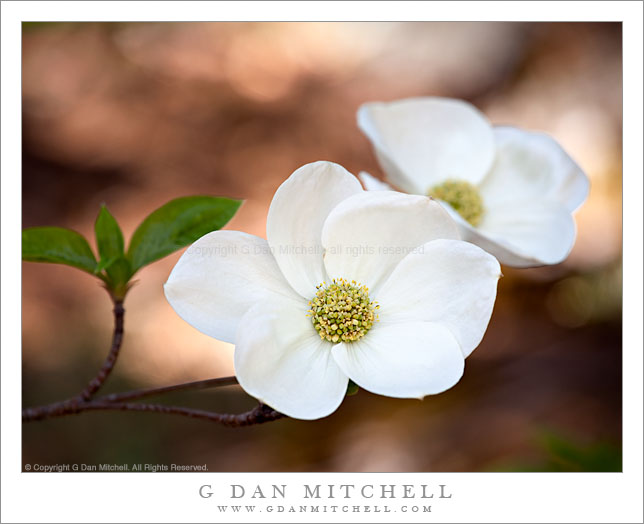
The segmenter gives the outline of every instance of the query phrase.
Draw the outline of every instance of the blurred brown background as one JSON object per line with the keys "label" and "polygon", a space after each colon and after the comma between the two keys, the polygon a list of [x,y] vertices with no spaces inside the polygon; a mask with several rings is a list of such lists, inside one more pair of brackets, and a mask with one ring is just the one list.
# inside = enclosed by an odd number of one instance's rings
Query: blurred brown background
{"label": "blurred brown background", "polygon": [[[362,102],[422,95],[461,97],[480,107],[494,123],[515,125],[551,133],[588,173],[592,182],[591,196],[577,215],[578,241],[569,259],[559,266],[522,271],[505,268],[495,311],[483,343],[467,361],[464,379],[452,390],[421,402],[380,397],[361,391],[327,419],[311,422],[285,420],[245,429],[228,429],[202,421],[147,413],[91,413],[23,425],[23,463],[207,463],[210,471],[400,471],[615,470],[621,467],[621,24],[425,23],[86,23],[82,24],[25,24],[23,30],[23,226],[49,225],[67,226],[93,238],[93,222],[101,203],[106,203],[128,237],[145,215],[169,199],[194,193],[245,198],[245,204],[227,227],[264,236],[266,212],[275,189],[299,165],[320,159],[337,161],[352,172],[380,173],[368,142],[355,125],[355,111]],[[25,407],[66,398],[78,392],[95,373],[109,348],[111,321],[109,298],[90,276],[65,266],[23,263],[23,403]],[[105,389],[109,392],[233,374],[232,347],[200,334],[174,314],[161,289],[179,253],[145,268],[126,302],[126,337],[120,360]],[[240,388],[165,396],[164,401],[228,412],[242,411],[255,404]]]}

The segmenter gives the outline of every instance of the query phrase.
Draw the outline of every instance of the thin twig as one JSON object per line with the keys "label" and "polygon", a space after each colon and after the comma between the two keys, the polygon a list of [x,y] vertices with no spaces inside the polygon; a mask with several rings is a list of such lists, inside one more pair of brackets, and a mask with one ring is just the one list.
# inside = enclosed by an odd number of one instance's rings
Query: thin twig
{"label": "thin twig", "polygon": [[238,384],[237,378],[233,375],[228,377],[223,377],[203,380],[156,388],[136,390],[122,393],[109,394],[98,399],[108,402],[120,402],[152,396],[172,392],[190,390],[197,390],[234,385]]}
{"label": "thin twig", "polygon": [[85,402],[70,401],[58,403],[53,405],[27,409],[23,411],[23,422],[27,422],[49,418],[76,414],[87,411],[104,410],[134,411],[141,412],[145,411],[150,412],[178,415],[216,422],[228,427],[239,427],[269,422],[285,416],[262,403],[250,411],[238,414],[224,414],[189,408],[156,404],[126,403],[108,402],[100,399]]}
{"label": "thin twig", "polygon": [[[230,376],[191,382],[162,387],[137,390],[111,394],[95,398],[94,402],[99,403],[122,403],[126,401],[177,391],[196,390],[234,385],[238,384],[236,376]],[[41,419],[75,413],[85,410],[78,407],[84,405],[88,402],[79,396],[74,398],[45,405],[23,410],[23,421],[41,420]]]}
{"label": "thin twig", "polygon": [[93,397],[95,393],[99,390],[111,372],[116,362],[122,344],[124,331],[124,309],[122,300],[114,299],[114,306],[113,310],[114,318],[114,326],[113,337],[111,347],[107,357],[96,376],[91,380],[79,396],[79,400],[87,401]]}
{"label": "thin twig", "polygon": [[182,407],[153,404],[94,402],[87,409],[96,410],[109,410],[142,411],[179,415],[216,422],[229,427],[239,427],[263,423],[275,420],[284,417],[284,415],[263,404],[259,404],[258,406],[247,412],[236,414],[224,414]]}
{"label": "thin twig", "polygon": [[178,415],[212,421],[230,427],[240,427],[272,421],[284,417],[284,415],[261,403],[255,408],[247,412],[239,414],[224,414],[189,408],[156,404],[133,403],[125,401],[172,392],[220,387],[238,384],[236,377],[232,376],[191,382],[156,388],[144,389],[112,394],[92,399],[96,393],[102,386],[114,368],[122,344],[124,332],[124,311],[122,299],[114,299],[114,328],[112,342],[108,355],[99,371],[80,394],[73,398],[47,405],[24,409],[22,413],[22,422],[28,422],[77,414],[87,411],[106,410],[135,411],[140,412],[144,411]]}

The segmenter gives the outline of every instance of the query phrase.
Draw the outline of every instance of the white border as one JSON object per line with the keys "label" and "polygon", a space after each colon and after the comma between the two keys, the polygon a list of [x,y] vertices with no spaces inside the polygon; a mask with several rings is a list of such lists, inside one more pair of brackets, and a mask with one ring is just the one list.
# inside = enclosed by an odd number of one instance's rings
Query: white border
{"label": "white border", "polygon": [[[2,2],[2,14],[2,208],[2,334],[2,522],[173,522],[254,521],[272,522],[348,520],[358,522],[415,521],[476,522],[642,522],[642,172],[642,4],[638,2],[458,2],[187,2]],[[148,475],[114,474],[71,475],[21,474],[20,407],[16,400],[20,395],[20,278],[20,123],[20,59],[21,21],[94,20],[244,20],[251,12],[255,20],[362,20],[419,20],[624,21],[624,348],[624,472],[619,474],[166,474]],[[232,483],[248,485],[258,483],[288,484],[294,493],[303,483],[320,484],[447,484],[454,499],[436,502],[433,514],[315,514],[261,513],[219,514],[212,499],[200,499],[196,492],[201,484],[212,484],[219,503],[226,503]],[[295,495],[289,501],[299,504]],[[366,502],[351,500],[352,505]]]}

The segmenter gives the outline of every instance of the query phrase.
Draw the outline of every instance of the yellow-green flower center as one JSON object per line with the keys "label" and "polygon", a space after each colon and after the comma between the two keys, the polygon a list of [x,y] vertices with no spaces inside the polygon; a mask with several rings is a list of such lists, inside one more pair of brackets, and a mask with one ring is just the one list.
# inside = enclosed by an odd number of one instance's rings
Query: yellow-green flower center
{"label": "yellow-green flower center", "polygon": [[482,199],[476,187],[468,182],[457,180],[448,180],[443,183],[435,186],[429,190],[428,195],[432,197],[446,202],[461,215],[461,217],[473,226],[479,225],[484,213],[484,208]]}
{"label": "yellow-green flower center", "polygon": [[356,341],[362,338],[377,320],[376,311],[379,307],[374,301],[369,300],[369,291],[367,287],[355,282],[340,278],[335,280],[328,286],[325,282],[319,285],[315,296],[309,303],[308,317],[310,315],[314,327],[321,339],[334,343]]}

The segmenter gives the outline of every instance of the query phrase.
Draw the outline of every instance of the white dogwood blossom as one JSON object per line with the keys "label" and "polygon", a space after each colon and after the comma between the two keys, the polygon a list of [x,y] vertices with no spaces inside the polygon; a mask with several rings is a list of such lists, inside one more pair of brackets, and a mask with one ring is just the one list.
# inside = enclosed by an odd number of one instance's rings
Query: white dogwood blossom
{"label": "white dogwood blossom", "polygon": [[[388,103],[369,103],[360,107],[357,115],[358,125],[372,143],[379,162],[391,184],[408,193],[432,196],[442,202],[458,224],[463,239],[475,243],[497,257],[501,263],[517,267],[527,267],[560,263],[567,257],[575,241],[576,229],[572,214],[586,199],[589,189],[589,181],[583,172],[554,139],[545,134],[526,131],[511,127],[493,127],[474,106],[459,100],[427,97],[401,100]],[[388,185],[363,172],[359,176],[368,190],[392,189]]]}
{"label": "white dogwood blossom", "polygon": [[495,258],[473,244],[459,240],[457,226],[441,206],[430,198],[389,191],[375,192],[363,191],[357,178],[335,163],[317,162],[300,167],[276,191],[267,217],[267,240],[237,231],[215,231],[202,237],[183,253],[164,287],[167,300],[182,318],[208,336],[235,344],[234,363],[239,383],[248,393],[282,413],[299,419],[316,419],[332,413],[342,402],[350,379],[366,390],[391,397],[418,398],[444,391],[458,382],[464,370],[464,359],[479,345],[488,324],[495,300],[500,268]]}

